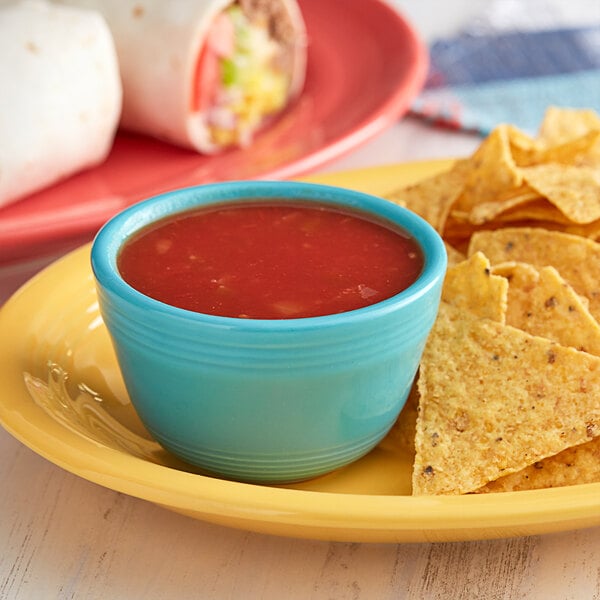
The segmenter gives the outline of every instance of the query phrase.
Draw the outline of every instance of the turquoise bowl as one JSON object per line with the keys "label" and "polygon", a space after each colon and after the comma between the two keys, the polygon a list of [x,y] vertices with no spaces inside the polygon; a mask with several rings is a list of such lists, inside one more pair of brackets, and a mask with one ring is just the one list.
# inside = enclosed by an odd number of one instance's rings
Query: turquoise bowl
{"label": "turquoise bowl", "polygon": [[[217,476],[255,483],[285,483],[319,476],[352,462],[369,452],[389,431],[404,405],[417,370],[425,342],[436,317],[447,260],[443,242],[433,228],[417,215],[381,198],[336,187],[296,182],[243,181],[211,184],[170,192],[135,204],[108,221],[95,238],[91,256],[101,314],[108,329],[131,401],[150,434],[172,454]],[[417,281],[401,293],[368,307],[337,314],[309,318],[273,320],[243,319],[207,315],[176,308],[143,295],[124,282],[117,269],[117,256],[124,242],[139,229],[159,219],[199,206],[227,203],[252,198],[315,202],[357,210],[410,232],[424,253],[424,267]]]}

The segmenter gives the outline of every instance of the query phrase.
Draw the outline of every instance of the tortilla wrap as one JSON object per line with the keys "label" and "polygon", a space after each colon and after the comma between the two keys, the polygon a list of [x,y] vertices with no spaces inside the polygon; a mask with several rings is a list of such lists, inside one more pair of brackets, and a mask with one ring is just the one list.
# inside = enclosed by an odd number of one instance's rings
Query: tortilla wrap
{"label": "tortilla wrap", "polygon": [[110,30],[100,14],[80,9],[54,5],[38,0],[27,0],[0,6],[0,206],[13,202],[74,173],[104,161],[111,149],[120,114],[122,94],[116,53]]}
{"label": "tortilla wrap", "polygon": [[[306,36],[301,12],[295,0],[166,0],[59,0],[69,4],[96,9],[106,18],[116,43],[124,92],[121,126],[126,129],[145,134],[204,153],[214,153],[231,146],[247,146],[258,129],[280,112],[299,94],[304,82],[306,67]],[[227,35],[228,27],[233,29],[235,52]],[[207,55],[218,58],[218,63],[206,60]],[[229,110],[233,103],[237,108]]]}

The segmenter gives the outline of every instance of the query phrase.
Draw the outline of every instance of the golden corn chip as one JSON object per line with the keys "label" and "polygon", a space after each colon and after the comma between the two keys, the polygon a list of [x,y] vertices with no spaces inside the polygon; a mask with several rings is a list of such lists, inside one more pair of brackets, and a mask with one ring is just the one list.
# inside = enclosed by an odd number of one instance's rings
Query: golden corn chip
{"label": "golden corn chip", "polygon": [[509,282],[506,316],[506,324],[521,329],[530,334],[545,337],[562,345],[569,346],[600,356],[600,325],[589,312],[587,306],[590,302],[582,299],[560,275],[554,267],[548,266],[537,270],[530,265],[523,263],[504,263],[493,268],[492,272],[507,278]]}
{"label": "golden corn chip", "polygon": [[537,197],[522,204],[509,208],[495,217],[495,222],[499,225],[510,224],[516,222],[531,221],[531,222],[564,226],[563,229],[573,224],[559,209],[545,198],[540,198],[538,194]]}
{"label": "golden corn chip", "polygon": [[510,151],[514,161],[517,166],[527,166],[531,164],[536,164],[545,147],[542,143],[523,132],[514,126],[508,125],[507,130]]}
{"label": "golden corn chip", "polygon": [[487,202],[481,202],[473,206],[469,213],[465,215],[469,222],[478,225],[492,220],[512,209],[525,205],[531,201],[540,197],[540,193],[528,186],[520,186],[493,201]]}
{"label": "golden corn chip", "polygon": [[546,146],[557,146],[568,142],[592,132],[600,129],[600,118],[595,111],[586,109],[574,109],[555,107],[549,107],[546,111],[539,129],[537,140]]}
{"label": "golden corn chip", "polygon": [[463,190],[455,204],[455,208],[460,211],[470,212],[473,206],[482,202],[492,202],[500,195],[521,185],[522,177],[511,153],[508,130],[507,126],[502,125],[495,128],[482,143],[472,156],[467,160],[468,166]]}
{"label": "golden corn chip", "polygon": [[592,222],[586,225],[574,225],[574,224],[562,226],[561,230],[566,233],[583,237],[588,238],[596,242],[600,241],[600,220]]}
{"label": "golden corn chip", "polygon": [[[589,230],[592,234],[595,230],[591,224],[587,226],[565,224],[554,221],[537,220],[533,218],[528,218],[527,210],[523,208],[520,216],[521,209],[514,209],[516,212],[508,211],[503,215],[499,216],[494,220],[478,226],[457,218],[451,214],[448,219],[443,237],[447,242],[466,255],[472,236],[481,231],[491,231],[504,228],[543,228],[549,231],[556,230],[562,231],[571,230],[578,235],[582,235],[580,231]],[[555,213],[548,213],[548,217],[553,219],[559,211]],[[535,215],[537,209],[533,209],[534,216],[542,216],[542,211],[537,211],[539,215]]]}
{"label": "golden corn chip", "polygon": [[462,212],[469,221],[475,224],[481,224],[512,207],[517,206],[540,195],[523,183],[522,175],[519,168],[520,164],[530,164],[542,151],[542,147],[529,136],[510,125],[501,125],[495,129],[474,154],[470,160],[472,169],[465,184],[465,189],[454,209],[456,217]]}
{"label": "golden corn chip", "polygon": [[540,153],[535,162],[529,164],[559,163],[567,165],[596,167],[600,166],[600,129],[591,131],[580,137],[573,139],[562,144],[546,148]]}
{"label": "golden corn chip", "polygon": [[[600,327],[587,311],[586,302],[568,286],[553,267],[545,267],[539,271],[526,263],[503,263],[493,268],[493,272],[507,277],[509,281],[507,324],[520,328],[529,333],[549,338],[561,344],[583,349],[597,356],[600,352]],[[600,481],[600,437],[587,443],[568,449],[517,472],[499,479],[481,488],[478,492],[495,492],[534,489]]]}
{"label": "golden corn chip", "polygon": [[594,483],[600,481],[600,437],[596,437],[589,442],[569,448],[554,456],[535,463],[518,472],[504,476],[479,489],[476,493],[492,493],[547,488],[589,483]]}
{"label": "golden corn chip", "polygon": [[575,235],[538,228],[505,228],[492,231],[477,231],[471,238],[467,254],[471,255],[477,252],[483,252],[493,264],[512,261],[529,263],[537,267],[554,266],[561,275],[574,289],[577,293],[589,299],[589,310],[596,320],[600,318],[600,243]]}
{"label": "golden corn chip", "polygon": [[[497,264],[491,267],[492,273],[506,277],[509,282],[507,313],[507,324],[520,328],[528,332],[534,333],[527,328],[525,320],[518,321],[517,311],[527,303],[532,304],[525,296],[532,292],[540,283],[540,272],[547,272],[554,272],[556,281],[552,282],[552,287],[557,288],[559,283],[569,288],[564,297],[569,298],[573,294],[575,303],[580,303],[589,312],[589,299],[576,293],[553,267],[543,267],[539,270],[530,264],[519,262],[506,262]],[[559,336],[555,341],[562,342]]]}
{"label": "golden corn chip", "polygon": [[589,167],[580,167],[550,163],[522,169],[524,180],[536,191],[559,209],[572,222],[578,224],[588,224],[600,218],[600,170]]}
{"label": "golden corn chip", "polygon": [[504,324],[507,304],[508,280],[504,277],[491,274],[489,260],[481,253],[475,253],[468,259],[447,270],[442,293],[442,300],[462,310],[467,311],[481,318],[488,318]]}
{"label": "golden corn chip", "polygon": [[420,401],[415,440],[416,452],[413,475],[413,494],[456,494],[472,492],[501,477],[520,470],[568,448],[589,441],[600,434],[600,357],[581,352],[487,319],[478,319],[469,313],[442,302],[437,320],[425,348],[418,384]]}
{"label": "golden corn chip", "polygon": [[[416,390],[395,427],[397,442],[404,448],[415,442],[413,493],[423,494],[507,491],[600,481],[600,394],[600,242],[600,164],[600,118],[594,111],[549,107],[535,138],[510,125],[497,126],[468,159],[461,160],[448,172],[392,194],[391,198],[426,218],[445,239],[449,262],[439,315],[425,348]],[[418,419],[414,411],[418,399]]]}
{"label": "golden corn chip", "polygon": [[419,396],[417,387],[415,382],[405,404],[396,422],[386,436],[380,443],[381,448],[394,448],[399,450],[413,461],[415,452],[414,447],[415,430],[418,412]]}
{"label": "golden corn chip", "polygon": [[466,258],[465,254],[453,246],[446,242],[445,241],[445,246],[447,254],[448,260],[448,267],[451,267],[465,260]]}
{"label": "golden corn chip", "polygon": [[507,324],[518,326],[508,322],[509,314],[509,310],[511,314],[515,304],[514,299],[520,297],[516,294],[526,294],[533,289],[539,280],[539,271],[532,265],[528,263],[511,261],[494,264],[491,268],[491,272],[495,275],[501,276],[507,279],[509,283],[509,294],[511,294],[510,301],[511,305],[507,305]]}
{"label": "golden corn chip", "polygon": [[511,153],[516,165],[522,167],[551,162],[556,162],[566,164],[595,164],[600,157],[600,117],[592,110],[570,109],[551,107],[546,111],[537,136],[532,138],[514,126],[505,126],[507,131]]}
{"label": "golden corn chip", "polygon": [[440,233],[442,234],[449,211],[462,190],[465,175],[466,161],[458,161],[450,170],[436,175],[420,182],[394,191],[386,195],[387,199],[403,206],[425,219]]}

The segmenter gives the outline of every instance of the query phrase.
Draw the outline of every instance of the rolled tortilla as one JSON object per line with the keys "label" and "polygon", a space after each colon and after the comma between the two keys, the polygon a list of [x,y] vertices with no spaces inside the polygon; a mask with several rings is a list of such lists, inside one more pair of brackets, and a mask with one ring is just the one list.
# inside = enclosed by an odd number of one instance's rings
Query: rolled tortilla
{"label": "rolled tortilla", "polygon": [[27,0],[0,6],[0,206],[10,203],[83,169],[101,163],[110,151],[120,116],[122,94],[116,53],[110,30],[101,15],[95,12],[50,4],[39,0]]}
{"label": "rolled tortilla", "polygon": [[248,145],[257,130],[289,104],[303,86],[306,68],[306,44],[304,23],[296,0],[103,0],[59,0],[75,5],[99,10],[108,22],[117,46],[124,92],[121,127],[148,135],[204,153],[214,153],[226,147]]}

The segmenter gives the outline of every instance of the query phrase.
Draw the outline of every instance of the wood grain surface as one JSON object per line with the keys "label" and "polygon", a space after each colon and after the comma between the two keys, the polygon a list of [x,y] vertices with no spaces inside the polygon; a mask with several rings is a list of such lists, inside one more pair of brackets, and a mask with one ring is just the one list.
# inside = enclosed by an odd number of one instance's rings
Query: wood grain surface
{"label": "wood grain surface", "polygon": [[148,503],[87,482],[55,466],[26,448],[4,431],[0,430],[0,600],[76,600],[269,599],[341,599],[368,600],[413,598],[438,599],[549,599],[598,600],[600,596],[600,528],[541,536],[478,542],[418,544],[378,544],[334,543],[267,536],[196,521]]}

